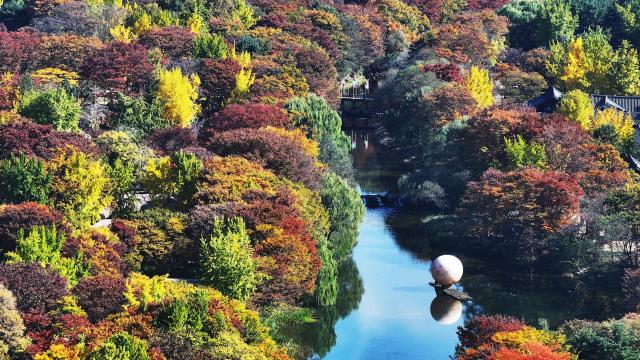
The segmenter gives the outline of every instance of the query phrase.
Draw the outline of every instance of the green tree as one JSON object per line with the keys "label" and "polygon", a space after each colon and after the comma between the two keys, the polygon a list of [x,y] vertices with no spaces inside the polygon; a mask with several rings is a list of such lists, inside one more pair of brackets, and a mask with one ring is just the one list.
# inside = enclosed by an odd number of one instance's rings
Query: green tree
{"label": "green tree", "polygon": [[118,92],[115,102],[112,106],[115,116],[113,121],[115,126],[121,128],[128,130],[134,130],[134,132],[139,132],[143,135],[152,132],[154,129],[170,127],[172,122],[162,117],[163,107],[157,99],[150,102],[145,101],[142,97],[138,98],[131,98]]}
{"label": "green tree", "polygon": [[287,108],[293,119],[294,125],[302,128],[306,131],[309,138],[314,139],[320,144],[320,160],[325,163],[329,164],[331,168],[342,176],[349,177],[350,168],[344,164],[350,162],[349,155],[351,143],[349,137],[342,132],[342,121],[338,113],[329,106],[324,99],[314,94],[310,94],[305,97],[295,97],[287,104]]}
{"label": "green tree", "polygon": [[540,16],[543,6],[542,2],[535,0],[514,0],[499,9],[497,13],[508,18],[510,22],[510,30],[508,36],[509,42],[512,47],[520,47],[526,49],[531,49],[536,47],[538,43],[532,34],[535,34],[538,18]]}
{"label": "green tree", "polygon": [[359,192],[352,187],[337,175],[333,173],[329,173],[322,181],[321,195],[323,203],[329,214],[331,227],[328,246],[334,259],[338,261],[342,260],[348,256],[355,245],[357,240],[359,226],[364,216],[364,207]]}
{"label": "green tree", "polygon": [[212,225],[213,230],[210,238],[201,238],[201,277],[203,282],[212,286],[219,290],[224,294],[235,299],[246,300],[254,291],[258,282],[256,271],[256,264],[253,258],[253,250],[250,245],[250,241],[242,218],[235,218],[226,220],[215,218]]}
{"label": "green tree", "polygon": [[104,208],[111,204],[111,197],[107,189],[108,180],[107,173],[104,165],[99,161],[91,159],[88,155],[71,148],[67,149],[59,153],[57,157],[53,159],[49,165],[49,170],[52,175],[51,198],[55,208],[63,212],[68,220],[75,226],[79,228],[89,227],[100,219],[100,215]]}
{"label": "green tree", "polygon": [[579,90],[572,90],[565,94],[562,98],[558,106],[558,112],[566,116],[571,120],[577,123],[586,130],[590,129],[595,113],[595,109],[588,94]]}
{"label": "green tree", "polygon": [[88,274],[89,269],[83,262],[83,256],[81,252],[74,258],[63,257],[61,253],[67,237],[63,233],[58,233],[55,227],[34,226],[29,231],[27,236],[22,228],[18,233],[17,244],[15,251],[7,253],[6,257],[9,262],[38,262],[44,267],[49,267],[66,277],[70,285],[75,285],[79,279]]}
{"label": "green tree", "polygon": [[111,192],[115,202],[116,206],[114,210],[114,216],[123,217],[135,211],[136,199],[134,192],[135,176],[135,168],[132,162],[120,159],[116,159],[113,165],[108,168],[108,176],[110,180],[109,185],[110,183]]}
{"label": "green tree", "polygon": [[550,41],[568,39],[573,36],[578,26],[578,18],[571,12],[571,5],[569,1],[561,0],[545,0],[539,17],[538,32],[539,40],[541,44],[548,44]]}
{"label": "green tree", "polygon": [[195,37],[193,41],[193,48],[192,53],[195,58],[204,59],[208,58],[219,59],[226,59],[229,51],[222,35],[205,33]]}
{"label": "green tree", "polygon": [[97,349],[91,352],[87,357],[88,360],[151,360],[147,350],[147,345],[145,341],[126,333],[119,333],[112,336],[104,342],[104,344]]}
{"label": "green tree", "polygon": [[504,138],[505,146],[505,150],[509,163],[506,170],[514,170],[523,167],[533,166],[542,169],[546,168],[548,164],[544,145],[534,142],[527,143],[520,134],[514,139]]}
{"label": "green tree", "polygon": [[81,110],[80,101],[68,93],[64,88],[60,87],[42,92],[34,91],[30,91],[24,94],[19,101],[18,112],[24,116],[33,119],[36,123],[53,125],[57,130],[68,131],[80,131],[79,124]]}
{"label": "green tree", "polygon": [[640,0],[630,0],[616,4],[616,11],[620,19],[624,31],[635,45],[640,45]]}
{"label": "green tree", "polygon": [[49,197],[52,178],[45,168],[43,162],[38,159],[30,159],[23,155],[16,157],[11,155],[11,158],[0,161],[0,201],[7,203],[20,203],[28,201],[33,201],[45,204],[49,203]]}
{"label": "green tree", "polygon": [[144,185],[150,193],[155,202],[163,203],[171,199],[177,200],[179,205],[184,207],[188,206],[196,190],[196,185],[203,168],[203,162],[194,154],[182,151],[178,151],[171,157],[164,157],[150,160],[146,165],[142,181]]}
{"label": "green tree", "polygon": [[637,50],[631,46],[629,42],[623,41],[620,48],[617,50],[608,75],[612,86],[610,93],[614,94],[636,96],[640,95],[640,67]]}
{"label": "green tree", "polygon": [[208,314],[209,295],[204,291],[196,291],[189,294],[184,298],[179,298],[174,301],[164,305],[160,312],[160,321],[168,330],[178,332],[193,331],[197,332],[202,330]]}

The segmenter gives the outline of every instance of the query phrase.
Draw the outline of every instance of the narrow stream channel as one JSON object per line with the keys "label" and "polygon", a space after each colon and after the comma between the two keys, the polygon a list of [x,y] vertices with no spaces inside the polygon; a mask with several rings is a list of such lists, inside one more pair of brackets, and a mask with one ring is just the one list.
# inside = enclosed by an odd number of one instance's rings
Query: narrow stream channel
{"label": "narrow stream channel", "polygon": [[[334,329],[336,336],[335,344],[326,355],[325,359],[447,359],[453,352],[457,341],[456,327],[464,321],[464,317],[456,318],[462,311],[462,304],[452,304],[453,318],[440,320],[450,324],[441,324],[431,317],[430,307],[436,296],[434,290],[427,284],[431,280],[428,261],[421,260],[399,246],[388,224],[389,217],[396,217],[399,210],[381,207],[367,209],[356,247],[353,252],[353,260],[360,276],[364,291],[357,308],[336,323]],[[358,172],[357,178],[361,192],[365,194],[393,192],[399,173],[392,159],[382,159],[371,136],[368,132],[354,131],[350,134],[353,140],[355,165]]]}

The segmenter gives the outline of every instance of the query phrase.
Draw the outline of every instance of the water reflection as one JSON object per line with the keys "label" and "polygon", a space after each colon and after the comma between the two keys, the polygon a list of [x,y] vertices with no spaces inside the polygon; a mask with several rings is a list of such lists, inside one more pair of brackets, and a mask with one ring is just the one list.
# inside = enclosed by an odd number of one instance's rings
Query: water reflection
{"label": "water reflection", "polygon": [[430,307],[430,311],[432,318],[441,324],[446,325],[450,325],[456,323],[462,317],[463,311],[463,304],[458,300],[450,296],[443,294],[439,294],[432,300]]}

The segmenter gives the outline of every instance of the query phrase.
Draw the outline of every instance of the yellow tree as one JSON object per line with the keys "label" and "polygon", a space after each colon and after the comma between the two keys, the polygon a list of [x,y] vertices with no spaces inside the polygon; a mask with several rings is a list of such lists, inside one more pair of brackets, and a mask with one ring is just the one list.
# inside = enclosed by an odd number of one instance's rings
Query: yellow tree
{"label": "yellow tree", "polygon": [[582,38],[578,37],[570,41],[568,48],[567,61],[562,74],[561,79],[564,83],[567,89],[572,89],[588,87],[588,84],[585,84],[585,75],[587,64]]}
{"label": "yellow tree", "polygon": [[592,124],[591,129],[595,130],[604,126],[611,126],[620,140],[624,143],[631,141],[633,141],[634,133],[633,121],[631,117],[623,112],[613,108],[609,108],[598,112]]}
{"label": "yellow tree", "polygon": [[590,130],[591,128],[595,110],[588,94],[580,90],[572,90],[565,94],[558,105],[558,111],[566,116],[571,120],[577,123],[586,130]]}
{"label": "yellow tree", "polygon": [[473,66],[466,80],[466,85],[476,103],[479,108],[485,108],[494,104],[493,91],[493,84],[489,77],[488,70],[481,69],[477,67]]}
{"label": "yellow tree", "polygon": [[200,79],[196,76],[188,77],[183,74],[179,67],[169,70],[162,69],[159,74],[159,85],[157,93],[157,97],[163,105],[163,116],[174,124],[183,127],[189,127],[200,110],[200,106],[195,102],[198,98],[198,87],[200,83]]}
{"label": "yellow tree", "polygon": [[134,39],[135,41],[135,36],[131,29],[122,25],[119,25],[109,30],[111,36],[114,40],[119,41],[125,43],[131,43]]}

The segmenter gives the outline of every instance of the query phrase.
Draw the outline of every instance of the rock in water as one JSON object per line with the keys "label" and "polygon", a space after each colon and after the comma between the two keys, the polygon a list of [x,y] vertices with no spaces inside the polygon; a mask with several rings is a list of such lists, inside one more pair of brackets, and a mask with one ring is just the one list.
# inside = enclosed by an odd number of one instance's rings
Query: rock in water
{"label": "rock in water", "polygon": [[461,280],[463,273],[463,266],[460,260],[456,257],[452,255],[442,255],[435,259],[431,264],[431,273],[436,283],[441,285],[445,288],[447,288]]}

